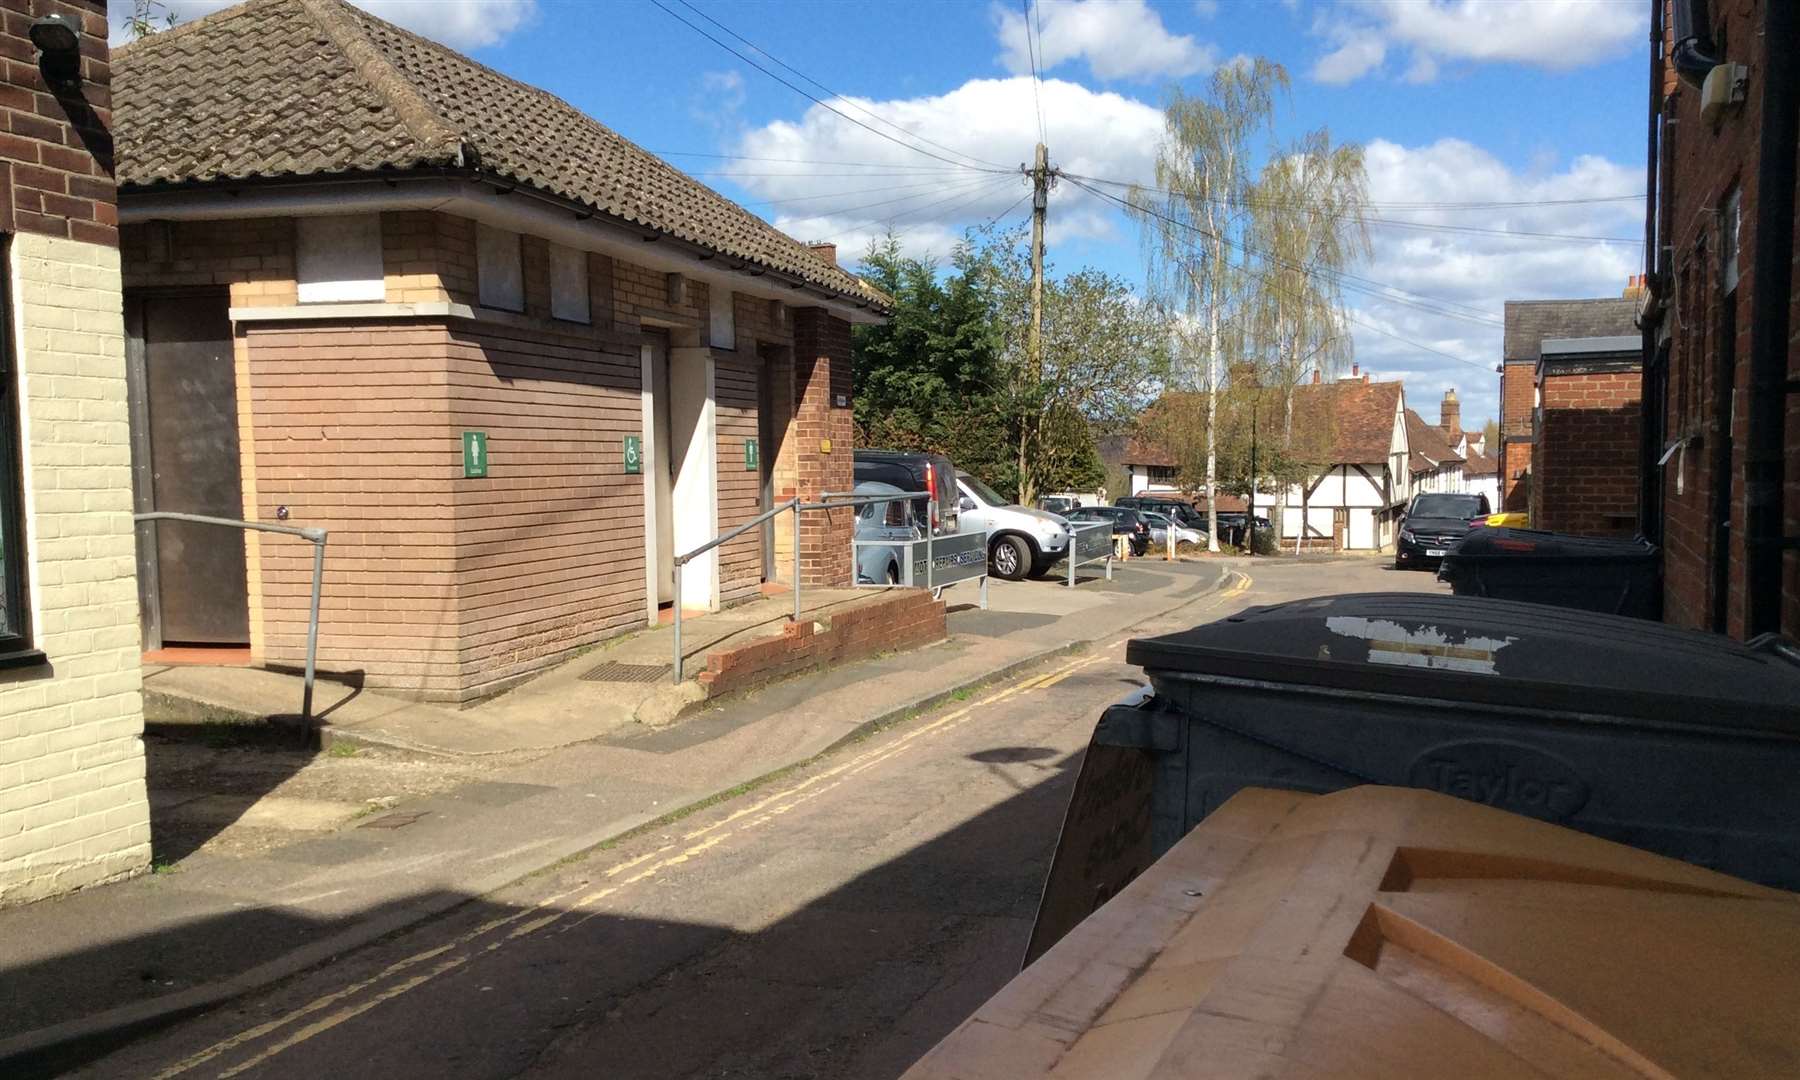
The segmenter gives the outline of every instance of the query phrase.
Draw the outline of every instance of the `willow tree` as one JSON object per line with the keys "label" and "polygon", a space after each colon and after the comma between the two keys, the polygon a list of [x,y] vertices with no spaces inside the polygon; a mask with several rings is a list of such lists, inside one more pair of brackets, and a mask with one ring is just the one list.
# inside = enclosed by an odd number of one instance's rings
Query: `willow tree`
{"label": "willow tree", "polygon": [[1206,402],[1206,483],[1210,550],[1219,551],[1215,492],[1217,488],[1217,412],[1223,356],[1221,332],[1243,281],[1243,254],[1251,179],[1252,138],[1271,127],[1276,97],[1290,85],[1287,73],[1280,65],[1261,58],[1248,62],[1227,64],[1216,70],[1203,96],[1193,96],[1172,88],[1164,109],[1164,135],[1157,149],[1153,187],[1134,187],[1128,196],[1134,216],[1142,223],[1150,289],[1168,310],[1185,315],[1185,333],[1199,336],[1205,375],[1197,380],[1189,364],[1183,390],[1198,382]]}
{"label": "willow tree", "polygon": [[1264,381],[1282,393],[1282,448],[1292,446],[1294,389],[1312,368],[1328,374],[1351,357],[1351,339],[1346,324],[1341,285],[1344,270],[1371,254],[1368,227],[1368,187],[1362,146],[1352,143],[1333,146],[1328,130],[1321,127],[1266,163],[1249,199],[1248,249],[1257,283],[1250,309],[1251,331],[1267,370]]}

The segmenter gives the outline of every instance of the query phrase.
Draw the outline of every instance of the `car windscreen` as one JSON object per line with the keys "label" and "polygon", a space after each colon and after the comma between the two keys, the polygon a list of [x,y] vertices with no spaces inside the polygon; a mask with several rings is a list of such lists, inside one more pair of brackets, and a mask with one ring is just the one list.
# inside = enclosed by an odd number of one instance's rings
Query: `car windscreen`
{"label": "car windscreen", "polygon": [[1005,499],[978,479],[966,473],[959,473],[957,479],[972,492],[978,500],[989,506],[1003,506],[1008,505],[1009,500]]}
{"label": "car windscreen", "polygon": [[1417,496],[1411,511],[1411,516],[1426,518],[1451,518],[1465,520],[1470,519],[1482,512],[1482,498],[1478,495],[1456,494],[1430,494]]}

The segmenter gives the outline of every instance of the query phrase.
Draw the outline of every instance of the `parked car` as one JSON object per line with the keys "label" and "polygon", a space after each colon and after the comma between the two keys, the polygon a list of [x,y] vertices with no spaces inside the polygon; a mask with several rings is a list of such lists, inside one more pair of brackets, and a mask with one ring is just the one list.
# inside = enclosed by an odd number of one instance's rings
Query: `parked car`
{"label": "parked car", "polygon": [[[893,545],[858,544],[855,550],[856,576],[858,584],[900,584],[903,577],[904,543],[925,536],[922,524],[914,513],[913,500],[897,498],[890,502],[867,503],[857,507],[853,535],[856,541],[896,541]],[[857,496],[902,495],[904,490],[894,485],[880,482],[864,482],[856,485],[854,492]]]}
{"label": "parked car", "polygon": [[1071,535],[1065,520],[1056,514],[1008,502],[982,482],[966,473],[957,473],[956,481],[960,496],[958,505],[962,532],[984,531],[988,535],[989,568],[991,575],[1007,580],[1017,580],[1029,575],[1039,577],[1047,574],[1052,566],[1067,555]]}
{"label": "parked car", "polygon": [[[901,491],[922,491],[938,500],[938,519],[931,523],[934,535],[947,535],[959,532],[959,514],[954,479],[957,473],[950,460],[939,453],[859,449],[854,452],[853,472],[856,483],[878,482],[891,484]],[[916,499],[915,518],[923,524],[927,514],[928,498]]]}
{"label": "parked car", "polygon": [[1115,537],[1123,535],[1130,538],[1131,552],[1134,556],[1141,556],[1146,553],[1150,540],[1148,523],[1134,508],[1115,506],[1082,507],[1068,515],[1069,522],[1109,522],[1112,526],[1112,532]]}
{"label": "parked car", "polygon": [[1038,499],[1038,509],[1060,515],[1065,515],[1069,512],[1080,508],[1082,504],[1079,498],[1074,496],[1046,496]]}
{"label": "parked car", "polygon": [[[1221,541],[1240,547],[1247,542],[1249,516],[1246,511],[1218,511],[1217,516]],[[1272,523],[1266,516],[1259,514],[1255,517],[1256,528],[1260,532],[1272,530]]]}
{"label": "parked car", "polygon": [[1117,500],[1115,505],[1142,511],[1150,511],[1163,514],[1179,524],[1196,529],[1206,529],[1206,515],[1189,502],[1173,496],[1140,495],[1123,497]]}
{"label": "parked car", "polygon": [[1474,519],[1485,518],[1492,510],[1485,495],[1460,493],[1425,493],[1415,495],[1401,518],[1395,557],[1395,569],[1402,569],[1415,565],[1434,566],[1467,535]]}
{"label": "parked car", "polygon": [[1205,545],[1206,533],[1202,530],[1193,528],[1174,522],[1166,515],[1155,511],[1139,510],[1139,514],[1148,522],[1151,543],[1160,546],[1166,546],[1168,542],[1168,533],[1173,530],[1176,544]]}

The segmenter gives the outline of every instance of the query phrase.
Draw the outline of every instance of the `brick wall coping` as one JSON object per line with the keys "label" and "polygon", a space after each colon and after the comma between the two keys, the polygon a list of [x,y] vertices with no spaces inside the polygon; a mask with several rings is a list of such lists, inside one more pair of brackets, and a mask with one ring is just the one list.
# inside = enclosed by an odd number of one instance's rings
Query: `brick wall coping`
{"label": "brick wall coping", "polygon": [[406,318],[463,319],[536,331],[562,332],[612,344],[636,346],[643,342],[642,334],[579,323],[525,315],[515,312],[447,301],[418,302],[359,302],[230,307],[227,314],[233,322],[387,321]]}
{"label": "brick wall coping", "polygon": [[1609,336],[1545,339],[1540,344],[1540,356],[1547,358],[1553,355],[1641,352],[1643,339],[1638,334],[1637,335]]}

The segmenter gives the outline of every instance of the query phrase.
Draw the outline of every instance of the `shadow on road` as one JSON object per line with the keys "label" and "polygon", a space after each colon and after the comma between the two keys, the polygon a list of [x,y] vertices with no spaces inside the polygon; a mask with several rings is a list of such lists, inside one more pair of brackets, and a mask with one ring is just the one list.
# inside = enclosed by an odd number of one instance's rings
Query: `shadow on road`
{"label": "shadow on road", "polygon": [[[147,1039],[171,1017],[105,1036],[70,1038],[29,1055],[0,1060],[7,1077],[45,1076],[91,1064],[94,1076],[144,1076],[265,1021],[273,1026],[184,1075],[216,1075],[277,1046],[329,1015],[352,1014],[266,1060],[251,1076],[379,1075],[386,1077],[488,1075],[671,1080],[679,1077],[891,1078],[903,1071],[1017,972],[1080,756],[1021,745],[973,755],[991,768],[1029,767],[1021,790],[956,827],[793,908],[806,879],[792,880],[788,896],[767,898],[781,917],[751,930],[655,915],[682,907],[676,889],[733,890],[734,878],[654,879],[614,901],[645,912],[631,917],[570,906],[629,850],[593,867],[593,881],[545,908],[523,908],[470,897],[451,913],[373,948],[337,957],[257,998],[191,1018],[187,1026]],[[308,945],[318,949],[353,920],[318,922],[291,911],[267,908],[201,921],[153,939],[125,939],[36,963],[0,966],[14,1011],[5,1024],[9,1035],[151,996],[144,989],[161,981],[175,994]],[[804,833],[761,833],[756,857],[779,861],[787,834],[815,849],[828,845],[829,820]],[[378,920],[445,897],[419,896],[357,917]],[[353,987],[321,1012],[320,998]]]}

